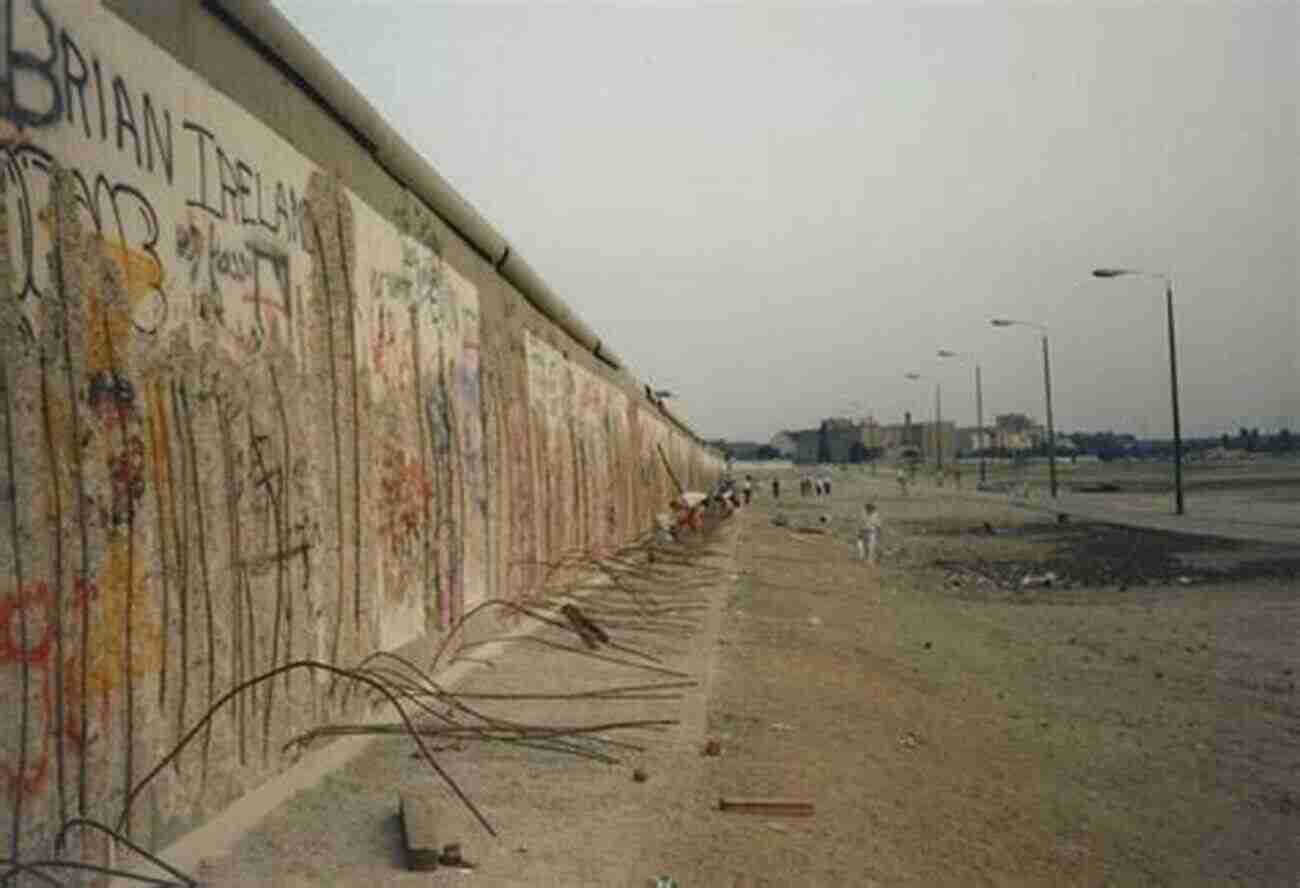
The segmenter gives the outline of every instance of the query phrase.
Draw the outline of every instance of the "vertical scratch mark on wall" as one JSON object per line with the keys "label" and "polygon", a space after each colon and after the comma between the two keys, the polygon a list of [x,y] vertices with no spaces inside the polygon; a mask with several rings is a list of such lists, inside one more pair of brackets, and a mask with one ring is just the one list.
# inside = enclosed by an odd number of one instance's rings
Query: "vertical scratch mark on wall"
{"label": "vertical scratch mark on wall", "polygon": [[[90,575],[88,528],[80,411],[71,346],[71,325],[69,319],[69,303],[64,273],[63,254],[65,199],[63,185],[64,179],[56,177],[53,248],[55,279],[58,294],[64,369],[72,422],[72,468],[76,488],[80,559],[79,571],[80,589],[89,588]],[[87,675],[89,655],[89,614],[83,613],[80,626],[78,699],[79,703],[79,724],[84,735],[88,721]],[[78,787],[78,814],[85,816],[87,806],[88,778],[87,756],[84,751],[79,760]],[[61,696],[58,703],[60,718],[64,717],[64,700]]]}
{"label": "vertical scratch mark on wall", "polygon": [[336,224],[344,289],[351,370],[352,422],[352,475],[354,600],[353,604],[355,641],[360,649],[361,639],[361,573],[362,539],[360,476],[359,387],[359,364],[356,354],[358,345],[355,316],[356,310],[356,299],[348,259],[348,249],[343,222],[344,205],[340,190],[336,186]]}
{"label": "vertical scratch mark on wall", "polygon": [[[188,450],[184,435],[184,426],[188,418],[181,404],[179,383],[173,379],[170,386],[173,416],[177,418],[176,431],[178,444],[177,453],[180,464],[182,501],[178,521],[175,508],[176,500],[174,487],[169,491],[173,512],[172,518],[177,563],[180,645],[179,666],[180,682],[176,722],[176,740],[184,731],[188,694],[189,670],[189,584],[190,571],[189,548],[190,495]],[[177,755],[174,765],[175,773],[180,774],[181,755]],[[169,470],[169,485],[172,484],[170,445],[168,450]]]}
{"label": "vertical scratch mark on wall", "polygon": [[[207,655],[207,704],[210,709],[215,702],[216,656],[215,629],[209,569],[205,542],[209,539],[207,532],[201,484],[199,479],[198,462],[192,415],[185,386],[182,382],[179,392],[181,404],[185,414],[185,425],[192,490],[195,502],[198,538],[198,550],[205,607],[208,648]],[[201,773],[201,783],[206,785],[211,743],[211,720],[205,727]]]}
{"label": "vertical scratch mark on wall", "polygon": [[43,344],[40,350],[40,393],[46,462],[49,468],[53,509],[52,536],[52,578],[54,586],[55,648],[54,678],[55,682],[55,713],[56,768],[59,814],[60,820],[66,820],[65,774],[63,710],[64,688],[64,588],[62,495],[57,450],[55,446],[50,410],[48,383],[48,357]]}
{"label": "vertical scratch mark on wall", "polygon": [[[122,666],[125,684],[125,714],[123,725],[124,763],[124,787],[134,786],[134,635],[135,575],[135,496],[128,492],[126,499],[127,564],[125,587],[125,644],[122,653]],[[114,340],[108,314],[106,310],[102,316],[109,369],[115,379],[121,377],[114,347]],[[129,453],[131,443],[126,424],[122,421],[119,425],[123,454]],[[133,822],[132,813],[125,801],[121,817],[125,822],[125,834],[130,834]],[[128,284],[120,298],[126,299],[130,291],[128,270]],[[119,219],[118,226],[123,244],[126,239]]]}
{"label": "vertical scratch mark on wall", "polygon": [[[276,567],[276,598],[273,624],[271,657],[267,669],[277,666],[279,653],[280,625],[283,619],[285,582],[285,557],[288,547],[285,536],[280,497],[277,493],[277,485],[283,491],[283,466],[274,471],[267,468],[261,449],[260,439],[253,436],[252,418],[250,414],[249,427],[253,457],[256,461],[260,487],[264,486],[270,504],[275,533],[274,559]],[[267,684],[264,700],[262,727],[262,756],[264,766],[269,759],[270,722],[275,686],[273,681]],[[274,366],[269,364],[268,369],[272,386],[278,400],[278,385],[276,381]],[[251,619],[253,610],[250,600],[249,606],[250,620],[250,636],[252,631]]]}
{"label": "vertical scratch mark on wall", "polygon": [[161,560],[160,573],[162,595],[160,605],[160,660],[158,705],[160,712],[165,710],[168,676],[168,662],[170,627],[171,565],[168,542],[167,515],[175,509],[169,509],[167,501],[171,491],[169,442],[170,435],[159,382],[155,379],[148,384],[149,402],[147,410],[147,426],[151,445],[157,529]]}
{"label": "vertical scratch mark on wall", "polygon": [[[18,596],[24,587],[24,575],[18,523],[18,491],[14,457],[14,434],[8,359],[6,354],[6,360],[0,361],[0,390],[3,394],[3,409],[5,420],[6,464],[8,475],[8,493],[10,533],[14,562],[15,589]],[[26,763],[30,677],[27,656],[20,658],[20,681],[22,702],[19,713],[19,735],[18,766],[13,785],[13,807],[10,858],[16,860],[20,858],[20,837],[22,833],[23,803],[26,792]],[[19,649],[25,653],[29,650],[28,629],[26,608],[19,608]]]}
{"label": "vertical scratch mark on wall", "polygon": [[[275,406],[280,423],[282,447],[279,473],[280,483],[279,508],[277,512],[277,595],[276,616],[270,668],[278,666],[278,647],[281,618],[281,608],[283,603],[285,627],[285,662],[292,661],[292,616],[293,606],[290,568],[287,556],[291,541],[290,512],[292,456],[292,449],[283,395],[274,364],[270,364],[269,373]],[[290,689],[291,670],[284,675],[286,692]],[[267,708],[270,712],[272,692],[268,691]]]}
{"label": "vertical scratch mark on wall", "polygon": [[[59,818],[67,820],[65,742],[64,719],[65,713],[64,574],[62,491],[58,453],[55,448],[50,409],[49,378],[49,357],[43,344],[40,351],[41,367],[41,399],[47,461],[50,469],[54,515],[53,539],[55,554],[54,560],[55,656],[54,672],[55,686],[54,707]],[[53,235],[50,260],[54,264],[56,292],[55,310],[59,318],[59,332],[67,331],[66,295],[63,286],[61,236],[62,229],[59,209],[61,193],[57,179],[50,208]]]}
{"label": "vertical scratch mark on wall", "polygon": [[[224,497],[226,516],[227,546],[231,616],[231,643],[229,653],[230,682],[238,686],[243,680],[242,598],[241,594],[242,578],[239,550],[236,486],[230,413],[222,395],[213,395],[221,445]],[[235,698],[231,712],[232,728],[237,739],[240,765],[246,763],[244,724],[246,694],[241,694]]]}
{"label": "vertical scratch mark on wall", "polygon": [[338,410],[338,378],[334,322],[334,307],[323,240],[313,208],[308,204],[303,205],[311,222],[315,244],[315,257],[322,276],[321,288],[326,325],[327,350],[331,384],[331,398],[330,403],[334,462],[336,530],[336,602],[335,625],[331,649],[331,662],[338,665],[343,619],[344,593],[343,505],[341,481],[342,446]]}
{"label": "vertical scratch mark on wall", "polygon": [[[422,475],[426,478],[431,477],[428,452],[431,430],[428,426],[426,413],[424,409],[423,372],[421,357],[420,329],[418,319],[419,305],[415,302],[409,309],[415,402],[415,415],[417,419]],[[430,585],[432,546],[432,507],[431,498],[427,496],[423,499],[422,554],[422,571],[421,602],[427,601],[426,595]]]}

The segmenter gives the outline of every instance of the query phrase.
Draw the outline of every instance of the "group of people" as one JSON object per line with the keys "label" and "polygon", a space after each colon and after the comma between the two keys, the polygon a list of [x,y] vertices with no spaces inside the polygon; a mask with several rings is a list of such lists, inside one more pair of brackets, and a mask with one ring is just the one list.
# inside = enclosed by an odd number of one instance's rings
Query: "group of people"
{"label": "group of people", "polygon": [[[682,492],[669,503],[670,512],[658,514],[656,522],[659,536],[663,542],[675,540],[683,530],[703,530],[705,511],[711,508],[719,510],[723,518],[728,517],[736,510],[751,503],[755,488],[755,481],[752,475],[746,475],[741,483],[730,477],[720,479],[709,494],[691,491]],[[859,558],[873,565],[879,563],[882,520],[875,504],[869,502],[864,504],[860,513],[856,544]],[[816,476],[803,476],[800,480],[801,495],[830,496],[832,484],[830,477],[824,474]],[[897,480],[905,496],[910,478],[907,472],[900,467]],[[780,478],[771,479],[773,499],[780,499]]]}
{"label": "group of people", "polygon": [[829,475],[822,474],[815,476],[802,476],[800,480],[800,491],[802,496],[817,495],[815,496],[831,495],[832,481]]}

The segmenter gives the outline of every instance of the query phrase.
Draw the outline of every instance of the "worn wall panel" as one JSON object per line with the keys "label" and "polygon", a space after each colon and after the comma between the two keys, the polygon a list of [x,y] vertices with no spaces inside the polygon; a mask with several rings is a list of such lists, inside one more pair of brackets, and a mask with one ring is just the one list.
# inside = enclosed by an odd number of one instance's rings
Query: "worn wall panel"
{"label": "worn wall panel", "polygon": [[[340,123],[197,3],[158,19],[162,44],[148,38],[136,3],[129,22],[93,3],[4,0],[6,36],[0,109],[0,474],[0,798],[17,853],[44,853],[59,824],[74,815],[127,824],[136,837],[154,845],[179,835],[283,767],[285,742],[330,718],[348,718],[324,674],[292,673],[238,695],[127,808],[128,794],[218,698],[256,675],[303,657],[349,666],[372,652],[440,635],[467,609],[489,597],[519,598],[543,592],[544,563],[573,552],[606,553],[644,530],[672,492],[656,446],[698,487],[718,472],[717,460],[657,414],[626,375],[613,373],[535,310],[410,193],[386,176]],[[235,61],[244,66],[213,83],[216,72]]]}

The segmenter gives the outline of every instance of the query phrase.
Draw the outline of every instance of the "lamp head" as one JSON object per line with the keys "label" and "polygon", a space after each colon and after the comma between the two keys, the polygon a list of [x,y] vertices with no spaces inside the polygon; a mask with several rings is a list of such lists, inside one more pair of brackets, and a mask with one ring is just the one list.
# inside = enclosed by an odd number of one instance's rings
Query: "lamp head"
{"label": "lamp head", "polygon": [[1113,268],[1099,268],[1092,271],[1093,277],[1105,279],[1108,278],[1113,278],[1133,273],[1130,270]]}
{"label": "lamp head", "polygon": [[1007,327],[1012,326],[1016,323],[1012,320],[1001,318],[993,318],[990,322],[993,327]]}
{"label": "lamp head", "polygon": [[957,352],[946,349],[939,349],[937,352],[937,356],[943,358],[951,358],[961,356]]}
{"label": "lamp head", "polygon": [[919,380],[922,378],[920,374],[916,373],[904,373],[905,378],[915,381],[915,380]]}

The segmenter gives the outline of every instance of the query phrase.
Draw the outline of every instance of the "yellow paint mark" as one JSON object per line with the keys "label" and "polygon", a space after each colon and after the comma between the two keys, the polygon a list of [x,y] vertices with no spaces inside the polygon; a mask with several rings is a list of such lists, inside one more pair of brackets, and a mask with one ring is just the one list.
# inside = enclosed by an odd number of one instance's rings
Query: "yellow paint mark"
{"label": "yellow paint mark", "polygon": [[[111,694],[124,683],[126,672],[124,667],[126,647],[128,580],[131,576],[127,542],[123,539],[116,539],[109,545],[106,562],[97,579],[98,600],[90,605],[95,618],[90,625],[90,649],[87,684],[90,692],[101,700],[108,700]],[[157,671],[161,664],[160,630],[152,596],[145,594],[141,574],[137,567],[132,608],[132,650],[131,675],[136,678]]]}

